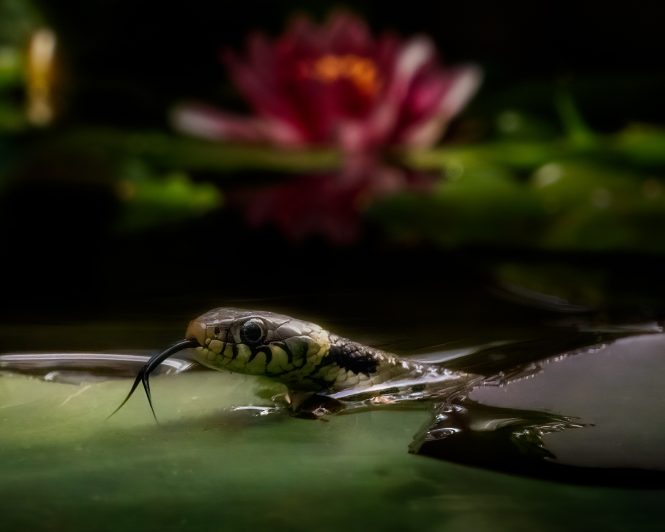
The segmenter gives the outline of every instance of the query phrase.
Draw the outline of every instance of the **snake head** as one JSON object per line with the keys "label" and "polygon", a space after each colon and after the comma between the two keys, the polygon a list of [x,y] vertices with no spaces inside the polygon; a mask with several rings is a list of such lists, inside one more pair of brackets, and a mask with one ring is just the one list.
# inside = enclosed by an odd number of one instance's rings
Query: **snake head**
{"label": "snake head", "polygon": [[167,358],[184,349],[194,348],[195,357],[198,362],[214,369],[225,369],[242,373],[268,376],[296,388],[307,390],[318,388],[312,376],[330,350],[330,335],[318,325],[271,312],[251,311],[232,308],[218,308],[208,312],[191,321],[187,329],[185,339],[152,356],[139,371],[129,392],[120,405],[112,412],[111,417],[126,404],[140,384],[142,384],[154,416],[149,379],[151,373]]}
{"label": "snake head", "polygon": [[218,308],[208,312],[191,321],[186,332],[186,338],[197,341],[200,347],[196,348],[195,357],[201,364],[216,369],[224,369],[241,373],[267,376],[288,384],[298,383],[301,388],[330,349],[330,334],[315,324],[270,312],[245,310],[233,308]]}

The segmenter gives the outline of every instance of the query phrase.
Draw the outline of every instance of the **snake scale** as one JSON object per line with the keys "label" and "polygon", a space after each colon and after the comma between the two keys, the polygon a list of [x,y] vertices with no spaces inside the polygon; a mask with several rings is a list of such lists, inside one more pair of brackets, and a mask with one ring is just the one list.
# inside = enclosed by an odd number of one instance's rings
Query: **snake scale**
{"label": "snake scale", "polygon": [[128,395],[116,411],[121,408],[142,382],[152,409],[149,375],[164,360],[180,350],[193,348],[195,361],[209,368],[267,377],[287,385],[291,399],[315,394],[328,394],[369,391],[379,386],[391,388],[427,382],[435,382],[446,387],[455,387],[473,380],[473,375],[443,368],[437,365],[414,362],[331,333],[316,324],[273,312],[244,310],[235,308],[219,308],[208,311],[190,322],[184,340],[153,356],[140,370]]}

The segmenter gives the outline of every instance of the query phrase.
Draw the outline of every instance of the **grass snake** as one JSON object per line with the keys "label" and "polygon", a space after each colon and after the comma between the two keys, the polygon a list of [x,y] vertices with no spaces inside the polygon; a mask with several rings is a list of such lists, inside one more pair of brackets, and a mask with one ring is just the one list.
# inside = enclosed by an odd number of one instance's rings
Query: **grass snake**
{"label": "grass snake", "polygon": [[407,387],[422,386],[426,383],[436,383],[437,387],[449,390],[463,386],[474,380],[475,375],[447,369],[434,364],[414,362],[334,334],[313,323],[266,311],[256,311],[233,308],[218,308],[209,311],[190,322],[184,340],[151,357],[138,373],[129,394],[114,413],[120,409],[142,383],[154,414],[150,390],[149,375],[167,358],[184,349],[193,348],[195,361],[209,368],[267,377],[284,384],[288,389],[288,400],[294,409],[313,394],[341,396]]}

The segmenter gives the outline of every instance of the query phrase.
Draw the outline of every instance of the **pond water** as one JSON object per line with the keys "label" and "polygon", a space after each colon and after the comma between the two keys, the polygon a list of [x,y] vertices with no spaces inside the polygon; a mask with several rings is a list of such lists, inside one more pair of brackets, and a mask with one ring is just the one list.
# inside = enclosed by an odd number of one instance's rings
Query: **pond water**
{"label": "pond water", "polygon": [[[0,465],[0,501],[7,530],[242,529],[310,530],[314,529],[455,530],[663,529],[662,503],[665,499],[665,396],[660,385],[665,364],[665,336],[654,312],[635,313],[630,321],[620,312],[588,312],[575,303],[512,290],[508,298],[503,285],[482,292],[452,291],[443,307],[444,293],[396,289],[389,301],[367,292],[319,293],[315,301],[287,296],[248,300],[189,298],[181,308],[156,305],[150,315],[142,310],[119,312],[119,319],[67,319],[55,325],[36,320],[0,325]],[[156,425],[144,398],[136,394],[118,414],[107,419],[126,393],[145,356],[181,338],[192,308],[202,311],[223,304],[280,311],[316,322],[356,340],[487,377],[462,397],[401,401],[375,408],[353,408],[315,421],[268,410],[273,385],[249,376],[198,370],[176,356],[152,381],[153,396],[160,423]]]}

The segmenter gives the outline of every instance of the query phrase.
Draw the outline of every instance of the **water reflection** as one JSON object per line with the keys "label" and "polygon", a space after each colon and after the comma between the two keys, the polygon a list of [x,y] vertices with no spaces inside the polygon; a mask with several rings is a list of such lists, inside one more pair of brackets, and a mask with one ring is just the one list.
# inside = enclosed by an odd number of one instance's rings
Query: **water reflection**
{"label": "water reflection", "polygon": [[581,483],[626,484],[643,487],[665,487],[665,429],[662,424],[665,401],[662,391],[662,376],[665,364],[662,354],[665,347],[665,334],[654,334],[629,337],[544,359],[525,370],[485,380],[475,387],[460,401],[441,402],[436,408],[433,422],[413,441],[412,452],[503,471]]}
{"label": "water reflection", "polygon": [[[656,489],[665,488],[665,472],[662,468],[662,460],[635,466],[631,465],[630,458],[618,462],[616,466],[604,466],[584,465],[584,460],[575,460],[583,465],[568,463],[556,455],[549,436],[556,435],[568,438],[569,434],[581,435],[594,450],[607,448],[608,440],[584,433],[595,425],[581,423],[577,418],[557,415],[546,412],[492,407],[466,400],[463,404],[440,406],[436,411],[433,422],[429,424],[416,437],[410,447],[412,453],[508,473],[578,484],[603,485]],[[584,450],[574,446],[569,449],[574,453]],[[649,444],[655,447],[663,443],[659,440]],[[621,439],[621,433],[614,434]]]}
{"label": "water reflection", "polygon": [[[74,384],[107,380],[113,378],[127,378],[134,377],[136,373],[148,360],[151,356],[147,355],[112,353],[6,353],[0,355],[0,371],[6,371],[38,377],[50,382],[56,382]],[[191,361],[183,358],[172,358],[163,362],[155,372],[159,374],[177,374],[192,368],[195,364]]]}

